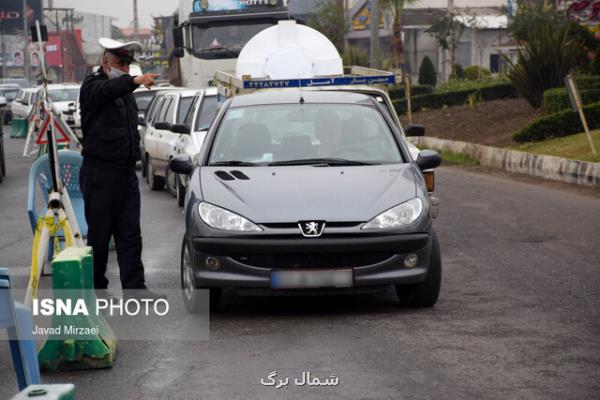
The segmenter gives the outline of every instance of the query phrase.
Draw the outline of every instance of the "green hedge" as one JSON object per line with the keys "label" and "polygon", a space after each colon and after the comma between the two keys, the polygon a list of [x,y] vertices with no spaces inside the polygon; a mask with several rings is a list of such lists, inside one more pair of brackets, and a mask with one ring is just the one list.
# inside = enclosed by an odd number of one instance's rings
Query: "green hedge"
{"label": "green hedge", "polygon": [[584,76],[582,77],[576,77],[575,79],[577,83],[577,85],[580,90],[596,88],[600,88],[600,76]]}
{"label": "green hedge", "polygon": [[[481,100],[486,101],[508,98],[515,98],[519,96],[516,89],[511,83],[502,83],[478,88],[461,90],[442,93],[434,93],[415,96],[412,99],[412,110],[415,112],[425,108],[430,109],[434,109],[441,108],[445,106],[463,105],[467,102],[468,98],[472,95],[480,96]],[[396,111],[400,115],[405,114],[407,105],[405,99],[393,100]]]}
{"label": "green hedge", "polygon": [[[405,98],[405,90],[404,86],[398,86],[400,85],[391,87],[388,91],[389,96],[393,100]],[[425,94],[429,94],[434,92],[434,87],[429,85],[414,85],[411,91],[413,96]]]}
{"label": "green hedge", "polygon": [[479,66],[477,65],[473,65],[466,67],[464,70],[464,79],[474,81],[472,80],[477,80],[486,78],[491,76],[491,72],[487,69]]}
{"label": "green hedge", "polygon": [[[566,88],[556,88],[545,91],[544,94],[543,109],[548,114],[552,114],[571,108],[571,104],[568,93]],[[600,101],[600,88],[595,89],[588,89],[580,90],[580,94],[584,105],[595,103]]]}
{"label": "green hedge", "polygon": [[[527,126],[514,134],[513,135],[513,140],[519,143],[528,142],[537,142],[552,138],[567,136],[580,133],[584,130],[579,117],[578,113],[571,110],[566,110],[547,116],[541,117],[535,120]],[[585,115],[590,129],[596,129],[600,128],[600,102],[584,107]]]}

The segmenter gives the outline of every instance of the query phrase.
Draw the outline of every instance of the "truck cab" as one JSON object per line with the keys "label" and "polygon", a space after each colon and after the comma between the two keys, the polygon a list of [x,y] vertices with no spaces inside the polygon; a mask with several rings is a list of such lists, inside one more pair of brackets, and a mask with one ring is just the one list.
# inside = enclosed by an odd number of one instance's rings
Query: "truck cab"
{"label": "truck cab", "polygon": [[241,50],[247,42],[259,32],[278,23],[278,21],[289,19],[287,0],[266,0],[250,2],[245,2],[222,0],[199,1],[181,0],[179,10],[179,21],[183,21],[174,31],[175,55],[181,58],[180,63],[180,72],[183,86],[195,88],[202,88],[210,86],[217,71],[235,69],[235,63]]}

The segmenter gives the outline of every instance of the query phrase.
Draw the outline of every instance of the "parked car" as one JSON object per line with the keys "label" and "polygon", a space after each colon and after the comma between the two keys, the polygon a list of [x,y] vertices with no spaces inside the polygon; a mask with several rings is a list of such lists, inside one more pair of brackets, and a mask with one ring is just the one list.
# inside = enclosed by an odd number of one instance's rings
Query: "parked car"
{"label": "parked car", "polygon": [[217,308],[224,287],[299,291],[317,289],[374,288],[393,284],[402,304],[418,307],[430,307],[436,303],[440,290],[442,268],[440,248],[432,220],[435,210],[423,172],[439,166],[441,159],[434,151],[421,151],[415,161],[411,155],[404,135],[423,135],[424,127],[408,125],[404,132],[378,98],[365,94],[331,90],[290,90],[241,95],[225,102],[207,134],[199,156],[194,162],[186,155],[177,156],[169,162],[173,172],[190,176],[186,198],[186,229],[182,245],[181,276],[186,308],[193,313],[202,308],[198,289],[209,289],[211,310]]}
{"label": "parked car", "polygon": [[37,99],[39,89],[35,88],[25,88],[20,90],[16,97],[11,104],[11,108],[12,118],[20,118],[25,119],[29,116],[31,109],[35,103]]}
{"label": "parked car", "polygon": [[14,84],[0,84],[0,96],[5,97],[7,101],[7,103],[4,109],[4,116],[2,120],[4,124],[9,124],[12,119],[12,115],[10,107],[11,107],[12,103],[18,95],[20,89],[18,85]]}
{"label": "parked car", "polygon": [[144,152],[144,157],[147,167],[147,180],[152,190],[163,190],[166,182],[168,191],[175,195],[175,181],[168,168],[168,161],[173,156],[174,148],[179,136],[183,131],[178,132],[171,128],[175,125],[182,126],[184,120],[187,115],[196,94],[195,90],[184,89],[186,90],[175,90],[159,91],[156,95],[155,102],[149,114],[143,142]]}
{"label": "parked car", "polygon": [[[160,87],[155,86],[150,89],[143,87],[138,88],[134,93],[135,100],[138,107],[138,128],[141,140],[140,145],[142,155],[145,155],[144,142],[146,128],[148,124],[146,123],[148,115],[154,103],[155,98],[158,91],[178,90],[182,90],[182,88],[172,86]],[[147,179],[147,165],[145,157],[142,157],[141,164],[142,176]]]}
{"label": "parked car", "polygon": [[[194,159],[199,153],[207,132],[215,117],[218,109],[218,96],[217,88],[207,88],[197,92],[187,115],[183,123],[189,132],[180,134],[178,139],[175,144],[173,156],[185,154]],[[184,207],[185,194],[188,181],[187,175],[174,174],[177,202],[180,207]],[[181,132],[181,128],[175,127]]]}
{"label": "parked car", "polygon": [[75,126],[75,116],[74,118],[75,104],[79,98],[80,85],[74,83],[72,84],[52,84],[48,85],[48,95],[58,113],[68,125],[72,127]]}

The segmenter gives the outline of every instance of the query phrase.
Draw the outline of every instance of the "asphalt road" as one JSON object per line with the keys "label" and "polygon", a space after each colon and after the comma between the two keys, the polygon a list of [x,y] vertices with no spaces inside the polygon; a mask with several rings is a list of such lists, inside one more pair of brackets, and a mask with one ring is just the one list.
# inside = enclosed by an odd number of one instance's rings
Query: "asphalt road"
{"label": "asphalt road", "polygon": [[[297,399],[600,399],[600,198],[538,184],[513,181],[506,177],[477,173],[454,167],[442,167],[438,174],[438,194],[441,200],[440,218],[436,222],[443,254],[444,272],[442,295],[436,308],[425,310],[399,309],[394,293],[337,297],[243,297],[227,292],[221,312],[211,316],[210,341],[193,342],[121,342],[116,363],[113,369],[42,375],[45,382],[74,382],[80,399]],[[165,192],[155,193],[142,183],[144,256],[149,284],[157,288],[175,288],[179,281],[179,247],[183,232],[183,218],[174,198]],[[21,288],[26,284],[32,236],[26,217],[26,187],[30,161],[19,157],[24,141],[8,140],[8,175],[0,190],[0,265],[9,266]],[[337,387],[264,387],[259,381],[273,371],[293,379],[306,370],[323,377],[333,373],[341,380]],[[7,344],[0,342],[0,398],[8,398],[17,391]],[[116,263],[111,261],[112,285],[116,284]]]}

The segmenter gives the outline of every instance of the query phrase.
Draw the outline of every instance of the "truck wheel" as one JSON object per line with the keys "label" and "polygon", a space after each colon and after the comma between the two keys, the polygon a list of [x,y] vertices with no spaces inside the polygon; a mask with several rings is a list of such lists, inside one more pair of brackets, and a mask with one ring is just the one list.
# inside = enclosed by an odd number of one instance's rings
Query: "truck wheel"
{"label": "truck wheel", "polygon": [[396,285],[396,291],[401,304],[406,306],[419,308],[426,307],[433,307],[436,303],[438,299],[441,287],[442,267],[441,254],[439,244],[435,231],[433,234],[433,241],[431,251],[430,266],[425,281],[419,284],[407,285]]}
{"label": "truck wheel", "polygon": [[176,175],[177,196],[177,202],[179,206],[180,207],[184,207],[185,201],[186,189],[184,185],[182,184],[181,179],[179,175]]}
{"label": "truck wheel", "polygon": [[154,191],[159,191],[164,189],[165,183],[165,179],[166,178],[155,175],[154,166],[153,168],[152,162],[150,157],[148,157],[148,182],[151,190]]}
{"label": "truck wheel", "polygon": [[[204,311],[205,307],[202,302],[203,297],[198,286],[197,286],[194,274],[193,267],[192,255],[184,239],[181,256],[181,281],[184,304],[188,312],[193,313],[198,313]],[[209,308],[211,312],[217,311],[220,301],[222,292],[221,288],[209,288]]]}

